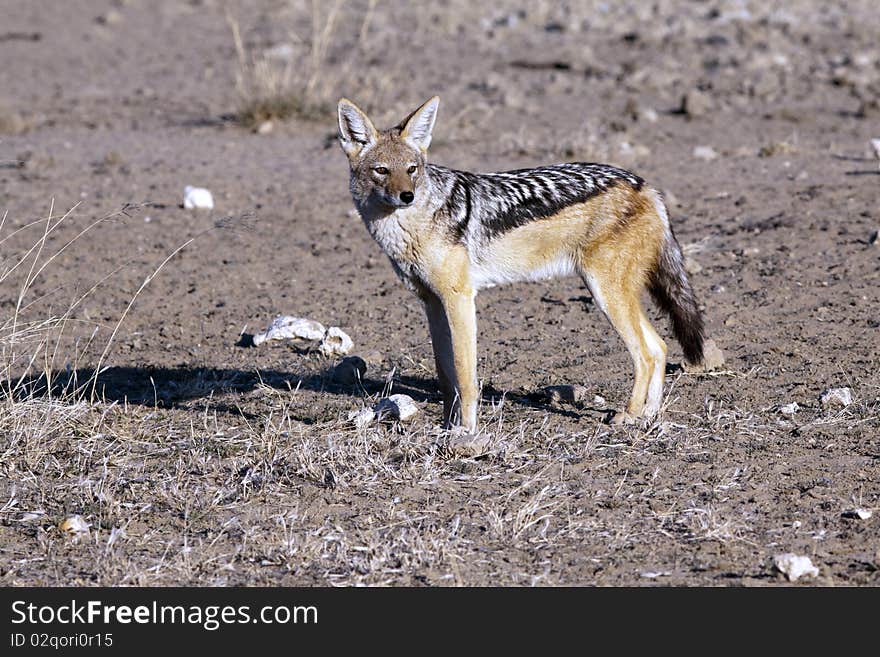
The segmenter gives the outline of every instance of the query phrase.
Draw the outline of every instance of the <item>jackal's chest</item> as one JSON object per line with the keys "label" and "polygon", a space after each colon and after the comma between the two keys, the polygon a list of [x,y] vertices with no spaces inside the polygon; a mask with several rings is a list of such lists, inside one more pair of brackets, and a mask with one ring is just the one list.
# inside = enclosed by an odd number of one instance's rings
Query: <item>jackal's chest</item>
{"label": "jackal's chest", "polygon": [[420,239],[417,231],[405,221],[393,215],[370,221],[364,220],[369,233],[389,258],[399,276],[405,280],[418,277],[420,269]]}

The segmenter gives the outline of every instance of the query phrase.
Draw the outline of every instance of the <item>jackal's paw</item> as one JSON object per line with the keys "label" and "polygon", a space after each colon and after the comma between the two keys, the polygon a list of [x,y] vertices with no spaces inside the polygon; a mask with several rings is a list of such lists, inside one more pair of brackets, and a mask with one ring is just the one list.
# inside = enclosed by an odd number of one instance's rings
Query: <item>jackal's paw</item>
{"label": "jackal's paw", "polygon": [[607,418],[606,421],[609,425],[613,426],[634,425],[640,422],[641,418],[633,415],[625,411],[612,411]]}

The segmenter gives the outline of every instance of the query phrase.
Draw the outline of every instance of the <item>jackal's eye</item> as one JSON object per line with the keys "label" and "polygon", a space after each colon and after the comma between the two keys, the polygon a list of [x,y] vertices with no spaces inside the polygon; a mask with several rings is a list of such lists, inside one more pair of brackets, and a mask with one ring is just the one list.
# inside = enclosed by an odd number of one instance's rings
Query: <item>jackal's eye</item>
{"label": "jackal's eye", "polygon": [[389,173],[389,169],[383,166],[379,166],[374,168],[374,170],[377,174],[382,175],[386,175]]}
{"label": "jackal's eye", "polygon": [[408,174],[414,174],[417,170],[417,166],[413,165],[410,165],[407,170]]}

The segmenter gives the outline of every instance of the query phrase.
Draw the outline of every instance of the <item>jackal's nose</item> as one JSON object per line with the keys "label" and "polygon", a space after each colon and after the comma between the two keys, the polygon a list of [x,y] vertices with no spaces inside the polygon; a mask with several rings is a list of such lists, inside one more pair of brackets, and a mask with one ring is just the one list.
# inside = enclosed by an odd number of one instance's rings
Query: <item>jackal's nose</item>
{"label": "jackal's nose", "polygon": [[400,193],[400,198],[403,203],[409,204],[413,202],[414,198],[414,193],[410,191],[405,191]]}

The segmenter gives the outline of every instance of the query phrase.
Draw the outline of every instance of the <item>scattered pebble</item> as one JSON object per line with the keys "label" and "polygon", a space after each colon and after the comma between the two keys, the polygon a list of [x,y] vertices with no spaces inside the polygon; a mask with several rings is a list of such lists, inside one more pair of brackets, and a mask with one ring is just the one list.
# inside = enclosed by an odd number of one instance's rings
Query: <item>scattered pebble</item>
{"label": "scattered pebble", "polygon": [[73,515],[60,522],[59,529],[64,533],[76,537],[89,533],[90,524],[85,521],[80,515]]}
{"label": "scattered pebble", "polygon": [[293,59],[296,53],[293,44],[289,43],[280,43],[264,51],[264,55],[267,59],[271,59],[283,61],[289,61]]}
{"label": "scattered pebble", "polygon": [[841,388],[828,388],[820,397],[820,401],[824,409],[843,408],[849,406],[852,402],[852,395],[851,390],[847,387]]}
{"label": "scattered pebble", "polygon": [[312,341],[322,340],[327,332],[324,326],[319,322],[310,319],[279,315],[272,322],[266,330],[253,336],[253,344],[256,346],[268,340],[281,340],[288,339]]}
{"label": "scattered pebble", "polygon": [[264,135],[268,134],[272,132],[274,128],[274,123],[270,120],[266,120],[259,124],[255,131],[257,134]]}
{"label": "scattered pebble", "polygon": [[30,511],[22,513],[20,517],[17,520],[20,522],[31,522],[43,520],[47,516],[46,512],[40,509],[41,510]]}
{"label": "scattered pebble", "polygon": [[354,423],[358,429],[362,429],[372,423],[376,419],[376,414],[373,408],[366,407],[361,409],[349,412],[347,417],[348,421]]}
{"label": "scattered pebble", "polygon": [[640,573],[641,577],[648,579],[654,579],[671,575],[671,571],[644,571]]}
{"label": "scattered pebble", "polygon": [[871,518],[873,514],[871,510],[866,509],[862,508],[856,508],[847,510],[842,513],[842,517],[847,518],[853,519],[866,520]]}
{"label": "scattered pebble", "polygon": [[704,116],[710,112],[713,108],[713,102],[710,96],[700,90],[694,89],[686,94],[682,99],[681,111],[690,118],[695,118]]}
{"label": "scattered pebble", "polygon": [[326,357],[339,356],[343,356],[349,353],[352,349],[354,345],[352,339],[343,331],[337,327],[330,327],[326,332],[319,347],[319,352]]}
{"label": "scattered pebble", "polygon": [[364,359],[358,356],[348,356],[335,366],[332,372],[332,379],[336,382],[345,385],[353,385],[362,381],[367,369],[367,365]]}
{"label": "scattered pebble", "polygon": [[0,105],[0,134],[18,135],[26,131],[27,127],[27,123],[20,114]]}
{"label": "scattered pebble", "polygon": [[212,194],[208,189],[190,186],[186,186],[184,190],[184,209],[213,209],[214,205]]}
{"label": "scattered pebble", "polygon": [[102,25],[114,25],[118,24],[122,21],[123,17],[121,13],[115,9],[111,9],[107,12],[97,17],[96,22]]}
{"label": "scattered pebble", "polygon": [[477,457],[486,454],[491,446],[491,442],[488,436],[483,434],[479,434],[453,433],[449,439],[447,447],[450,451],[459,456],[470,457]]}
{"label": "scattered pebble", "polygon": [[698,274],[703,271],[703,267],[695,259],[685,256],[685,271],[690,275],[694,275]]}
{"label": "scattered pebble", "polygon": [[636,158],[643,158],[648,157],[651,153],[649,148],[641,144],[636,144],[634,145],[627,141],[620,142],[620,152],[622,155],[629,156]]}
{"label": "scattered pebble", "polygon": [[710,161],[718,158],[718,153],[710,146],[701,145],[694,148],[693,152],[693,156],[698,159],[706,161]]}
{"label": "scattered pebble", "polygon": [[876,246],[880,241],[880,229],[875,229],[871,234],[868,241],[869,245]]}
{"label": "scattered pebble", "polygon": [[595,395],[593,398],[593,403],[599,406],[603,406],[608,403],[607,402],[607,401],[603,396],[599,395]]}
{"label": "scattered pebble", "polygon": [[816,577],[820,574],[818,568],[814,566],[809,557],[796,555],[792,553],[785,553],[774,557],[774,564],[776,568],[786,576],[789,581],[794,582],[803,577]]}
{"label": "scattered pebble", "polygon": [[791,403],[784,405],[779,406],[778,410],[781,414],[790,416],[796,414],[800,408],[796,401]]}
{"label": "scattered pebble", "polygon": [[651,123],[656,123],[659,117],[657,111],[650,107],[644,107],[639,109],[638,116],[639,120],[645,120]]}
{"label": "scattered pebble", "polygon": [[880,138],[871,139],[871,144],[877,159],[880,159]]}
{"label": "scattered pebble", "polygon": [[413,418],[418,414],[420,409],[412,398],[404,394],[396,394],[388,397],[380,399],[374,406],[372,410],[379,421],[407,421]]}

